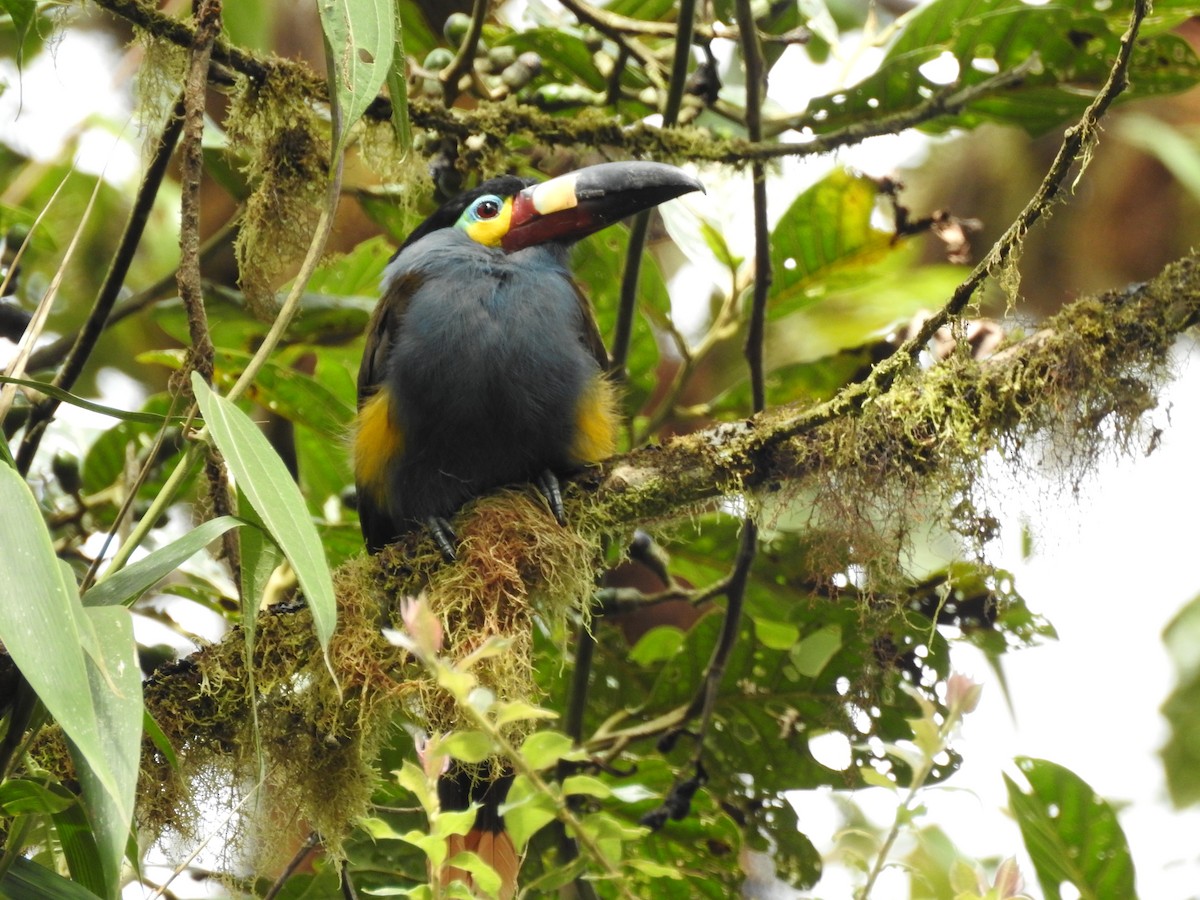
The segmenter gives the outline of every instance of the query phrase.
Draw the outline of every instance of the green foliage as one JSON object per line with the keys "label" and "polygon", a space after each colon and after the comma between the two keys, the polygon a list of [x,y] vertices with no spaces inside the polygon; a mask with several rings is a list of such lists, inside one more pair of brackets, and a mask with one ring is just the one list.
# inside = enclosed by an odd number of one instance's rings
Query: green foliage
{"label": "green foliage", "polygon": [[[1106,79],[1128,19],[1132,3],[1082,0],[1034,6],[1017,0],[937,0],[908,13],[876,72],[852,87],[812,101],[798,124],[822,133],[871,117],[913,110],[939,91],[977,86],[998,75],[1026,66],[1027,70],[1013,89],[987,92],[957,114],[938,118],[928,129],[938,131],[953,127],[974,127],[986,121],[1002,122],[1038,135],[1079,114]],[[1184,40],[1172,34],[1158,34],[1140,39],[1133,61],[1139,75],[1126,99],[1179,91],[1194,83],[1200,72],[1200,61]],[[1191,4],[1156,5],[1156,12],[1169,23],[1182,21],[1195,12]],[[939,58],[952,58],[954,70],[947,81],[935,81],[921,69]]]}
{"label": "green foliage", "polygon": [[[342,1],[318,4],[333,92],[333,159],[341,155],[349,139],[351,127],[358,121],[385,82],[399,84],[394,75],[393,56],[397,49],[395,0],[371,0],[367,2]],[[407,133],[406,119],[401,115],[397,120],[397,134]],[[400,112],[406,107],[398,102],[395,108]],[[395,61],[396,66],[403,66],[402,57]]]}
{"label": "green foliage", "polygon": [[1062,886],[1069,884],[1086,900],[1114,897],[1135,898],[1134,869],[1127,842],[1112,807],[1074,773],[1049,761],[1021,757],[1016,762],[1031,790],[1025,791],[1007,774],[1005,778],[1010,803],[1047,900],[1060,900]]}
{"label": "green foliage", "polygon": [[0,556],[0,581],[22,587],[22,601],[0,603],[0,640],[20,668],[32,690],[69,739],[101,865],[87,885],[104,897],[116,895],[132,817],[142,713],[140,678],[135,660],[131,618],[125,610],[111,607],[83,608],[71,571],[55,557],[49,535],[33,497],[24,481],[8,465],[0,465],[0,506],[7,511],[2,524],[5,553]]}
{"label": "green foliage", "polygon": [[[308,517],[303,498],[279,457],[250,419],[234,404],[212,391],[197,373],[193,373],[192,386],[212,439],[224,456],[239,488],[294,571],[310,609],[321,646],[326,653],[337,621],[337,609],[332,582],[317,531]],[[249,606],[247,616],[257,616],[257,606]]]}
{"label": "green foliage", "polygon": [[1177,684],[1163,705],[1162,711],[1169,725],[1170,733],[1162,753],[1171,799],[1178,808],[1200,803],[1200,717],[1195,713],[1200,707],[1200,655],[1196,652],[1200,644],[1200,598],[1194,598],[1177,614],[1165,631],[1164,642],[1177,670]]}

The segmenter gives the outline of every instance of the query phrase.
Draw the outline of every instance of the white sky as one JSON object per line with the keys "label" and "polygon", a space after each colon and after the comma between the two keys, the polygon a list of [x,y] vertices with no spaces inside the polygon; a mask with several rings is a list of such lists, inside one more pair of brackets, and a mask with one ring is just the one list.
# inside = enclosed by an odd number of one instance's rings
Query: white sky
{"label": "white sky", "polygon": [[[966,721],[954,746],[965,758],[961,770],[941,786],[928,789],[920,796],[929,813],[918,824],[938,823],[966,855],[977,859],[1017,855],[1030,895],[1042,896],[1015,823],[1004,814],[1007,800],[1001,772],[1015,776],[1014,756],[1042,757],[1069,768],[1117,807],[1135,862],[1139,895],[1146,900],[1192,900],[1200,896],[1200,808],[1176,813],[1167,798],[1159,752],[1168,732],[1158,709],[1176,683],[1161,637],[1163,628],[1200,589],[1200,570],[1196,566],[1200,481],[1194,476],[1200,437],[1200,353],[1188,343],[1178,348],[1178,374],[1149,420],[1164,430],[1161,446],[1149,457],[1108,461],[1074,498],[1053,476],[1028,478],[1004,507],[1004,533],[994,562],[1013,572],[1017,588],[1033,611],[1044,614],[1058,630],[1059,641],[1005,656],[1004,666],[1017,718],[1015,722],[987,662],[971,647],[958,647],[953,654],[954,668],[985,684],[981,705]],[[827,796],[812,792],[796,794],[801,826],[825,850],[840,822]],[[854,798],[878,824],[890,825],[897,795],[877,789],[857,793]],[[811,895],[835,900],[848,896],[862,878],[833,867]],[[907,878],[896,869],[882,877],[873,897],[888,900],[907,896]],[[1036,532],[1034,555],[1021,561],[1021,524],[1029,523]],[[893,859],[909,846],[901,841]]]}

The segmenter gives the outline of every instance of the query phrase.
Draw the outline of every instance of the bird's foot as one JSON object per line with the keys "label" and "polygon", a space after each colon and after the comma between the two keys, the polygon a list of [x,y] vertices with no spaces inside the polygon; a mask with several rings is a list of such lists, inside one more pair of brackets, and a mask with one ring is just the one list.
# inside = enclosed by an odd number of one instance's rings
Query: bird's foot
{"label": "bird's foot", "polygon": [[454,562],[457,557],[455,548],[457,537],[449,521],[445,518],[438,516],[430,516],[425,519],[425,524],[429,531],[434,542],[442,554],[446,562]]}
{"label": "bird's foot", "polygon": [[546,500],[554,517],[559,525],[566,526],[566,519],[559,481],[554,473],[547,469],[542,472],[533,483]]}

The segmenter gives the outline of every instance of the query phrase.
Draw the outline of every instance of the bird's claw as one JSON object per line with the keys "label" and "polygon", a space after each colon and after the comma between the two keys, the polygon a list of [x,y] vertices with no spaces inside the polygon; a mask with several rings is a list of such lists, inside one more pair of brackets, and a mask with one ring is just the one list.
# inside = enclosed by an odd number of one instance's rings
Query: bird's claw
{"label": "bird's claw", "polygon": [[442,554],[446,562],[454,562],[457,558],[455,547],[457,537],[449,521],[441,516],[428,516],[425,521],[426,526],[429,530],[434,542]]}
{"label": "bird's claw", "polygon": [[539,491],[546,500],[553,515],[560,526],[566,526],[566,519],[559,481],[554,473],[549,470],[544,470],[534,482]]}

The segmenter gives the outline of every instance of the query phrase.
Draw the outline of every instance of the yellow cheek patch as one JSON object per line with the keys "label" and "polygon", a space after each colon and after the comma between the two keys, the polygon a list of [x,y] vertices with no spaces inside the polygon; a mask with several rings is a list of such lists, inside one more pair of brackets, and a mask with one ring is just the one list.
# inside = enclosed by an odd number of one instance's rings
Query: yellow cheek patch
{"label": "yellow cheek patch", "polygon": [[598,376],[593,378],[581,396],[576,409],[576,433],[570,449],[571,455],[576,462],[583,464],[597,463],[611,456],[616,451],[619,408],[616,389],[608,377]]}
{"label": "yellow cheek patch", "polygon": [[465,230],[470,238],[480,244],[491,247],[499,247],[503,238],[509,230],[512,212],[512,201],[509,197],[504,202],[499,214],[490,219],[483,219],[471,222],[465,226]]}
{"label": "yellow cheek patch", "polygon": [[354,442],[354,460],[355,476],[360,488],[368,491],[377,505],[386,507],[388,488],[387,472],[390,463],[403,452],[404,444],[403,435],[392,417],[390,393],[385,389],[381,389],[359,410]]}

